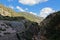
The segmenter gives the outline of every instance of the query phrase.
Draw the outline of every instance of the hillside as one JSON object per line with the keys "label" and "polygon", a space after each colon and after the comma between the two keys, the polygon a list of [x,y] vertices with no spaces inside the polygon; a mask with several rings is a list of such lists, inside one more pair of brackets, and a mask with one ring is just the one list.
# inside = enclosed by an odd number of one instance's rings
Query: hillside
{"label": "hillside", "polygon": [[29,13],[25,12],[16,12],[14,11],[10,8],[6,7],[2,5],[0,5],[0,14],[4,16],[16,17],[21,16],[22,16],[31,21],[38,22],[40,22],[44,19],[42,18]]}
{"label": "hillside", "polygon": [[[40,30],[38,23],[36,22],[31,21],[26,19],[27,18],[21,17],[14,17],[4,16],[0,15],[0,40],[24,40],[24,39],[28,40],[32,40],[33,35],[38,33],[38,30]],[[37,32],[36,33],[36,31],[37,31]]]}
{"label": "hillside", "polygon": [[56,13],[50,14],[50,15],[46,17],[47,18],[43,20],[40,24],[40,32],[38,34],[37,40],[60,40],[60,11],[58,12],[54,12]]}
{"label": "hillside", "polygon": [[[24,12],[20,12],[18,13],[9,8],[5,7],[1,5],[0,8],[0,40],[26,40],[24,39],[28,40],[32,40],[33,35],[38,33],[39,28],[39,24],[37,23],[38,19],[40,24],[41,19],[40,21],[40,18],[34,15]],[[36,19],[36,20],[35,21],[35,19]],[[37,32],[36,33],[36,31],[37,31]],[[24,36],[24,37],[23,38],[23,36]]]}

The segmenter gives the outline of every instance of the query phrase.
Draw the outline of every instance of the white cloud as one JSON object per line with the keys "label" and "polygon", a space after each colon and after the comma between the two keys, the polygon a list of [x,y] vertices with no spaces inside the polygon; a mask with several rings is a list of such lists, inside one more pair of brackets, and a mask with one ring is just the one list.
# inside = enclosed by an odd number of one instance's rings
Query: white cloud
{"label": "white cloud", "polygon": [[37,4],[48,1],[49,0],[19,0],[19,4],[20,3],[27,5],[33,5]]}
{"label": "white cloud", "polygon": [[26,11],[19,6],[16,6],[17,9],[22,12],[24,12]]}
{"label": "white cloud", "polygon": [[47,8],[43,8],[40,12],[40,17],[44,17],[45,18],[50,14],[54,12],[55,12],[55,10],[49,7],[45,7]]}
{"label": "white cloud", "polygon": [[9,4],[9,8],[14,9],[14,7],[10,5]]}
{"label": "white cloud", "polygon": [[37,14],[33,12],[29,12],[30,14],[37,15]]}

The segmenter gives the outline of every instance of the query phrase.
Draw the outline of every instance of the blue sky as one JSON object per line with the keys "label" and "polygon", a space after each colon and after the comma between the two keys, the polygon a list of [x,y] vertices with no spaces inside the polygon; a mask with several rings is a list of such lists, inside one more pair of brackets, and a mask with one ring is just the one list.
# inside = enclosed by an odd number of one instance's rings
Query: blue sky
{"label": "blue sky", "polygon": [[36,15],[43,17],[45,17],[51,13],[57,11],[59,11],[60,9],[60,0],[0,0],[0,3],[6,6],[11,8],[17,12],[28,12],[33,14]]}

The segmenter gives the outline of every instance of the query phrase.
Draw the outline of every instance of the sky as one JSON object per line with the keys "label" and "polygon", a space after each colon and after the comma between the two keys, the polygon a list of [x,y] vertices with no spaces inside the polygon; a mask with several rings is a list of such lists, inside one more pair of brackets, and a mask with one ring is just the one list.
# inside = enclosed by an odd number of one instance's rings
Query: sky
{"label": "sky", "polygon": [[6,5],[5,6],[13,9],[14,11],[19,12],[27,12],[38,16],[46,18],[47,16],[48,15],[52,13],[60,10],[60,0],[0,0],[0,4]]}

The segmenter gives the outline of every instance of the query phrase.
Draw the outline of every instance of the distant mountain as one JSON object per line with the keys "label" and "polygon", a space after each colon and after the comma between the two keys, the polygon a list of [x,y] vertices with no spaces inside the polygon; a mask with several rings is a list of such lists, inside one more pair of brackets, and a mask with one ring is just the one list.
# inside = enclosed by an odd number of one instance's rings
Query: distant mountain
{"label": "distant mountain", "polygon": [[20,16],[18,17],[22,16],[31,21],[38,22],[40,23],[43,19],[42,17],[39,17],[35,15],[25,12],[16,12],[10,8],[6,7],[2,5],[0,5],[0,14],[4,16],[16,17]]}

